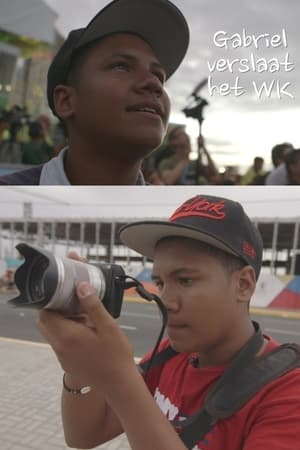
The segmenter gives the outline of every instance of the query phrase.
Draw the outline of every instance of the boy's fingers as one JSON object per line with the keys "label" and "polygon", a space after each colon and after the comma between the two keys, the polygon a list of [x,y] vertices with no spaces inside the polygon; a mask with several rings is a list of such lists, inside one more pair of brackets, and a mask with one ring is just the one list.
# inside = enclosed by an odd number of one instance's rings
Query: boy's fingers
{"label": "boy's fingers", "polygon": [[65,332],[67,325],[67,320],[60,314],[56,312],[47,310],[40,310],[38,318],[36,322],[38,328],[41,333],[47,340],[51,345],[55,344],[57,340],[57,336],[60,336],[62,332]]}
{"label": "boy's fingers", "polygon": [[107,312],[104,307],[101,301],[97,295],[94,289],[90,285],[89,283],[85,282],[80,282],[77,287],[77,295],[79,299],[81,305],[83,309],[88,315],[90,320],[95,324],[96,328],[101,327],[103,320],[111,317]]}
{"label": "boy's fingers", "polygon": [[94,323],[91,321],[87,313],[80,313],[82,314],[68,315],[66,316],[67,318],[72,320],[75,322],[83,324],[88,327],[92,329],[95,329]]}
{"label": "boy's fingers", "polygon": [[[73,326],[81,327],[79,326],[85,326],[83,321],[78,321],[76,325],[70,318],[54,311],[45,310],[41,310],[38,317],[37,322],[37,327],[41,333],[51,345],[55,348],[60,346],[60,343],[70,339],[76,334]],[[93,328],[92,324],[89,328]]]}
{"label": "boy's fingers", "polygon": [[87,261],[86,258],[79,256],[79,254],[78,253],[74,251],[70,251],[67,256],[68,256],[68,258],[76,260],[76,261],[85,262]]}

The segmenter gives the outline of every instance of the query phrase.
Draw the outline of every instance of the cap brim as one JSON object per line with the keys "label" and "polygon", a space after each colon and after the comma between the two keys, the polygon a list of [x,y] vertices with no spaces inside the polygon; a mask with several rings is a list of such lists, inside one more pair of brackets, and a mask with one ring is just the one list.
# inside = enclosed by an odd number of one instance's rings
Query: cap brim
{"label": "cap brim", "polygon": [[161,64],[166,72],[168,78],[174,73],[182,61],[186,53],[189,43],[189,29],[185,18],[177,7],[167,0],[116,0],[108,5],[102,10],[94,18],[86,28],[79,40],[77,48],[81,47],[95,40],[113,33],[127,32],[136,34],[149,43]]}
{"label": "cap brim", "polygon": [[213,246],[235,256],[240,256],[221,241],[212,235],[190,227],[169,222],[157,221],[147,222],[136,222],[127,224],[120,229],[119,235],[122,242],[131,249],[150,259],[153,259],[156,245],[161,239],[169,237],[181,237],[193,239]]}

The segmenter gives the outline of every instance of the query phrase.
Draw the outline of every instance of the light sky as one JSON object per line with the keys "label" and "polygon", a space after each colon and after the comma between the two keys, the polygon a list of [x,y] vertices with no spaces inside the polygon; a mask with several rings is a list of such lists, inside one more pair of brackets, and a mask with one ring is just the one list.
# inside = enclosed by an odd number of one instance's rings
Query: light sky
{"label": "light sky", "polygon": [[[242,173],[255,156],[264,156],[266,163],[271,164],[270,152],[273,145],[286,141],[291,142],[296,148],[300,147],[300,137],[298,131],[298,118],[300,114],[300,54],[296,51],[300,38],[300,30],[298,22],[300,15],[300,2],[296,0],[230,0],[223,2],[216,0],[173,0],[187,18],[191,33],[190,48],[182,65],[166,86],[172,102],[172,122],[187,123],[187,129],[194,141],[198,131],[197,120],[187,119],[181,111],[188,103],[188,97],[201,80],[211,75],[211,84],[219,86],[224,83],[233,86],[238,75],[243,94],[236,97],[232,89],[227,97],[215,92],[211,96],[207,87],[202,89],[200,93],[209,103],[204,113],[203,133],[207,140],[209,149],[219,168],[226,165],[240,165]],[[86,25],[93,16],[109,2],[108,0],[45,0],[59,15],[57,27],[65,35],[72,29]],[[233,73],[227,71],[209,71],[208,63],[213,64],[215,60],[224,59],[233,60],[250,59],[252,54],[255,59],[264,58],[269,61],[268,70],[259,73],[251,68],[248,72],[239,72],[238,68],[246,70],[238,61],[233,68]],[[236,40],[227,40],[229,49],[220,46],[224,44],[220,37],[230,38],[233,34],[242,35],[244,28],[246,36],[268,34],[269,44],[266,39],[259,39],[257,49],[254,45],[232,48]],[[260,100],[255,92],[253,81],[258,89],[263,82],[273,83],[272,95],[268,96],[264,93]],[[282,88],[286,85],[279,99],[276,89],[277,85]],[[275,37],[271,47],[270,40],[274,35],[280,35],[280,42]],[[218,38],[214,39],[214,35],[221,31],[225,32]],[[277,67],[275,59],[282,64]],[[261,61],[260,70],[264,68]]]}
{"label": "light sky", "polygon": [[167,219],[178,206],[188,199],[196,195],[207,194],[226,197],[240,202],[249,216],[254,220],[281,221],[300,219],[300,187],[290,186],[275,186],[267,188],[263,186],[252,186],[240,188],[233,186],[197,186],[171,187],[167,189],[162,186],[141,187],[123,186],[121,191],[119,186],[107,187],[89,187],[85,186],[68,188],[64,187],[23,187],[6,187],[2,186],[0,196],[0,220],[23,220],[24,203],[32,203],[32,217],[36,219],[43,219],[76,220],[125,221],[149,219]]}

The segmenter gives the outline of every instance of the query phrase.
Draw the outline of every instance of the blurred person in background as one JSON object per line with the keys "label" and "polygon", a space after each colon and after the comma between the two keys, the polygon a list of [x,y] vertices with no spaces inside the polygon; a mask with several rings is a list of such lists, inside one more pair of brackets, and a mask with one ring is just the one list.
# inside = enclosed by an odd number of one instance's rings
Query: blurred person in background
{"label": "blurred person in background", "polygon": [[15,105],[8,111],[4,113],[4,122],[2,122],[2,137],[0,159],[0,163],[11,164],[21,164],[21,146],[22,140],[28,138],[27,127],[27,122],[28,116],[26,108],[23,108],[17,105]]}
{"label": "blurred person in background", "polygon": [[29,142],[22,144],[22,164],[34,165],[41,164],[49,161],[52,156],[53,151],[53,147],[46,142],[45,134],[45,130],[41,125],[40,121],[34,121],[29,126]]}
{"label": "blurred person in background", "polygon": [[29,138],[29,133],[28,135],[29,128],[29,124],[32,120],[27,108],[27,106],[14,105],[10,111],[10,141],[16,143],[21,144],[25,142],[28,142]]}
{"label": "blurred person in background", "polygon": [[241,176],[238,172],[237,168],[233,166],[227,166],[224,171],[220,174],[220,179],[218,184],[223,185],[238,185],[240,184]]}
{"label": "blurred person in background", "polygon": [[160,177],[160,175],[157,169],[153,168],[146,168],[144,169],[143,170],[143,174],[146,184],[153,185],[164,185],[164,183]]}
{"label": "blurred person in background", "polygon": [[[190,138],[183,126],[179,126],[172,129],[168,136],[168,145],[160,157],[158,167],[158,171],[163,182],[168,185],[204,185],[208,184],[215,185],[220,183],[220,174],[208,150],[203,136],[201,135],[197,138],[197,143],[199,151],[199,161],[191,161],[189,157],[192,150]],[[162,157],[163,154],[168,154],[169,156],[165,158]]]}
{"label": "blurred person in background", "polygon": [[9,138],[9,137],[10,117],[8,112],[3,110],[1,110],[0,113],[0,148],[2,144],[3,143],[10,139]]}
{"label": "blurred person in background", "polygon": [[170,156],[160,160],[158,167],[158,174],[165,185],[182,185],[189,184],[188,179],[190,168],[189,156],[191,151],[191,145],[189,137],[182,127],[176,127],[169,132],[168,139],[169,147],[171,154]]}
{"label": "blurred person in background", "polygon": [[216,185],[220,183],[220,175],[218,170],[207,148],[204,137],[200,135],[197,140],[200,161],[196,161],[196,164],[198,164],[198,170],[196,184],[203,185],[208,184],[212,185]]}
{"label": "blurred person in background", "polygon": [[289,184],[289,179],[285,162],[287,155],[294,149],[292,144],[287,142],[280,144],[276,145],[272,148],[271,155],[272,161],[274,168],[266,177],[265,182],[266,185],[284,185]]}
{"label": "blurred person in background", "polygon": [[145,163],[148,164],[156,169],[158,169],[159,166],[161,162],[165,159],[169,158],[173,155],[173,151],[170,145],[169,144],[169,137],[173,134],[181,131],[185,132],[185,126],[183,125],[178,125],[180,126],[169,127],[163,143],[148,156],[145,158],[143,164]]}
{"label": "blurred person in background", "polygon": [[288,180],[287,185],[300,185],[300,149],[294,149],[288,153],[285,159],[285,165],[287,173]]}
{"label": "blurred person in background", "polygon": [[264,167],[264,158],[258,156],[254,158],[253,163],[241,179],[241,184],[244,185],[250,185],[255,184],[259,181],[257,179],[265,174]]}

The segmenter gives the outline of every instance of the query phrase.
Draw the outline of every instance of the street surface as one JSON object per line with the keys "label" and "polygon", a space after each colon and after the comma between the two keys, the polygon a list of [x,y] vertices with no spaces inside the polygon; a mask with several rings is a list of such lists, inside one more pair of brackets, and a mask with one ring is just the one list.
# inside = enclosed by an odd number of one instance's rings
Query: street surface
{"label": "street surface", "polygon": [[[8,295],[0,295],[0,393],[1,397],[0,408],[0,450],[66,450],[70,448],[65,445],[60,413],[60,400],[62,385],[62,371],[51,348],[45,343],[37,330],[35,323],[37,315],[35,310],[13,308],[7,304]],[[157,339],[161,325],[160,316],[156,306],[148,303],[125,302],[122,310],[122,314],[119,320],[120,325],[132,343],[136,357],[140,357],[152,347]],[[281,342],[288,341],[300,342],[300,321],[285,318],[260,316],[254,317],[260,321],[264,330],[272,335]],[[127,450],[131,449],[125,436],[125,434],[97,448],[99,450]]]}
{"label": "street surface", "polygon": [[[141,303],[125,301],[123,305],[121,316],[118,320],[121,327],[129,338],[134,348],[134,353],[136,357],[141,357],[154,346],[161,327],[161,323],[160,314],[155,304],[145,302]],[[7,304],[8,295],[0,295],[0,337],[5,337],[22,340],[37,342],[45,342],[43,338],[39,333],[36,327],[35,323],[37,315],[37,311],[29,308],[14,308]],[[296,319],[290,319],[278,317],[269,317],[260,315],[254,316],[253,314],[253,319],[258,321],[265,333],[270,335],[280,342],[294,342],[300,344],[300,321]]]}

